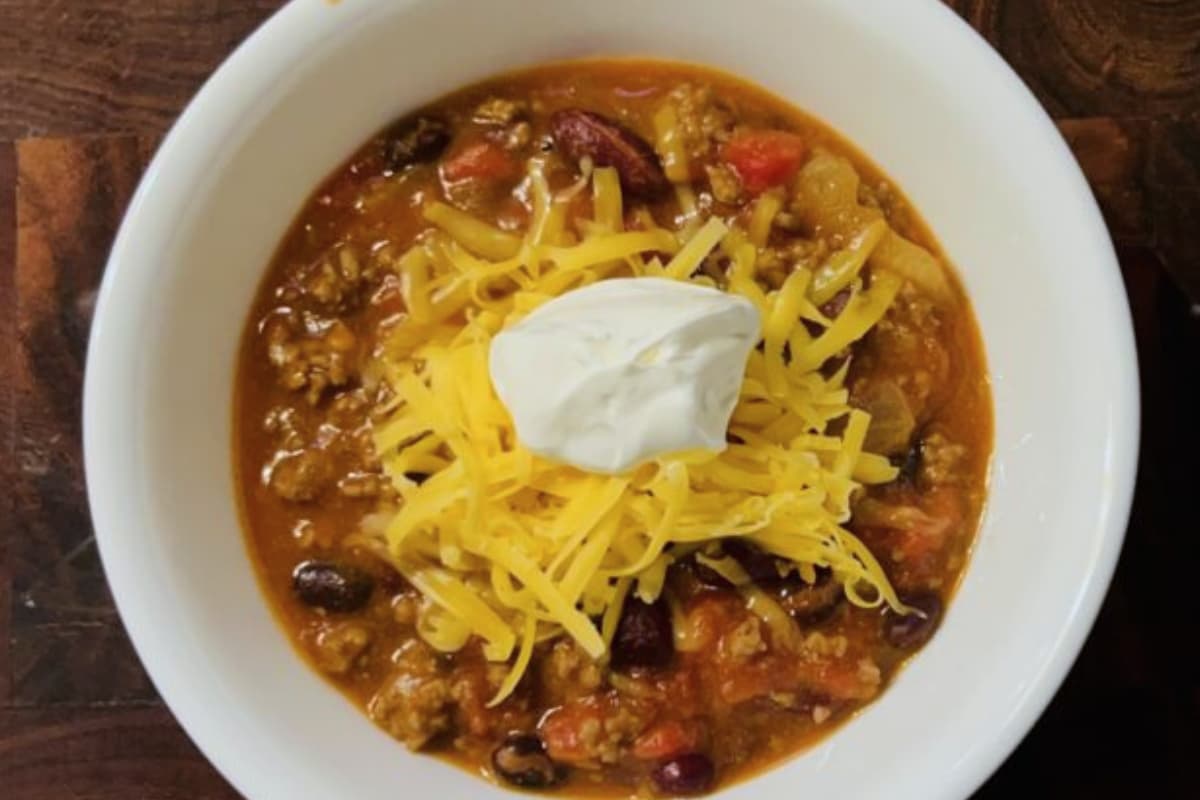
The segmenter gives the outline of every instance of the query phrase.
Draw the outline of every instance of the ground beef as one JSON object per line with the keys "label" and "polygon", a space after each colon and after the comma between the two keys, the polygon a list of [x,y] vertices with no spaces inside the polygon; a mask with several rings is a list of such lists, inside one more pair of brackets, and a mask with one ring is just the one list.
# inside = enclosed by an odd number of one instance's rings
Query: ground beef
{"label": "ground beef", "polygon": [[477,106],[473,113],[473,120],[477,123],[494,127],[494,131],[488,134],[489,138],[500,143],[507,149],[516,151],[524,149],[532,140],[533,129],[528,120],[529,114],[528,104],[523,102],[501,97],[490,97]]}
{"label": "ground beef", "polygon": [[762,636],[761,625],[758,619],[754,617],[747,617],[743,622],[723,636],[720,643],[720,653],[722,658],[736,662],[745,662],[767,649],[767,645]]}
{"label": "ground beef", "polygon": [[395,596],[392,602],[392,616],[396,623],[403,626],[415,626],[418,620],[422,604],[421,596],[415,592],[410,591]]}
{"label": "ground beef", "polygon": [[927,486],[934,486],[957,483],[961,477],[961,467],[967,452],[966,447],[951,441],[938,431],[925,436],[922,443],[920,477]]}
{"label": "ground beef", "polygon": [[289,305],[323,313],[340,315],[359,309],[371,290],[377,283],[382,270],[377,259],[371,258],[364,263],[350,246],[340,245],[318,259],[295,270],[290,280],[277,290],[278,299]]}
{"label": "ground beef", "polygon": [[501,710],[488,709],[488,704],[500,687],[509,670],[509,665],[502,663],[484,663],[475,662],[468,667],[454,671],[450,692],[455,710],[456,729],[463,733],[481,739],[491,738],[504,732],[496,728],[501,721]]}
{"label": "ground beef", "polygon": [[[347,386],[354,376],[353,356],[357,341],[352,331],[340,320],[323,326],[304,321],[295,313],[280,313],[272,316],[264,327],[268,360],[276,368],[277,379],[281,386],[292,391],[303,391],[309,405],[316,405],[328,389]],[[319,328],[315,334],[309,331],[315,327]]]}
{"label": "ground beef", "polygon": [[333,481],[333,468],[327,453],[316,447],[280,454],[268,469],[268,485],[282,499],[293,502],[310,502],[318,498]]}
{"label": "ground beef", "polygon": [[829,253],[829,248],[824,240],[797,239],[790,239],[787,243],[767,247],[762,249],[756,262],[756,270],[766,281],[771,288],[778,288],[792,271],[801,267],[814,270],[824,262]]}
{"label": "ground beef", "polygon": [[882,674],[878,665],[872,660],[868,658],[862,658],[857,663],[857,676],[860,682],[866,686],[871,687],[878,687],[882,681]]}
{"label": "ground beef", "polygon": [[[934,387],[946,384],[950,368],[949,354],[939,340],[943,338],[938,310],[930,300],[916,291],[910,284],[905,284],[887,315],[878,323],[869,336],[869,350],[864,361],[875,362],[876,374],[881,378],[890,378],[902,391],[915,418],[921,421],[931,404]],[[906,365],[904,369],[889,369],[888,364]]]}
{"label": "ground beef", "polygon": [[833,636],[827,636],[819,632],[813,632],[804,637],[801,644],[800,651],[803,657],[812,660],[821,660],[835,657],[840,658],[845,655],[848,647],[848,639],[844,636],[839,635]]}
{"label": "ground beef", "polygon": [[742,193],[741,181],[733,170],[722,163],[708,165],[705,167],[713,197],[719,202],[731,204],[735,204],[740,201]]}
{"label": "ground beef", "polygon": [[369,702],[367,711],[374,721],[411,749],[420,749],[436,737],[452,730],[452,683],[439,669],[436,654],[423,642],[414,639],[409,641],[398,653],[392,673]]}
{"label": "ground beef", "polygon": [[668,101],[675,105],[677,120],[688,155],[693,163],[707,160],[719,145],[728,139],[733,130],[734,119],[730,110],[716,95],[710,86],[685,83],[673,89],[668,96]]}
{"label": "ground beef", "polygon": [[520,151],[527,147],[532,140],[532,127],[528,122],[520,121],[508,126],[505,130],[502,142],[507,149],[515,151]]}
{"label": "ground beef", "polygon": [[374,498],[386,492],[389,486],[388,478],[378,473],[370,472],[360,472],[356,471],[345,476],[338,481],[338,489],[344,497],[359,499]]}
{"label": "ground beef", "polygon": [[352,668],[370,645],[373,638],[372,630],[363,624],[350,622],[326,623],[321,626],[313,641],[312,649],[315,660],[322,669],[332,674],[344,674]]}
{"label": "ground beef", "polygon": [[593,695],[560,707],[546,716],[541,723],[541,731],[552,759],[580,766],[594,766],[600,764],[614,764],[620,761],[625,752],[654,719],[655,711],[651,706],[638,703],[615,693]]}
{"label": "ground beef", "polygon": [[263,420],[263,430],[274,436],[275,443],[279,449],[288,450],[297,450],[303,448],[305,437],[301,429],[301,417],[295,408],[288,406],[276,406],[269,410]]}
{"label": "ground beef", "polygon": [[541,679],[542,691],[546,700],[551,704],[560,704],[595,691],[601,685],[603,678],[602,669],[573,640],[565,638],[554,643],[549,652],[541,663]]}
{"label": "ground beef", "polygon": [[358,428],[364,424],[372,406],[365,389],[359,388],[353,390],[340,392],[331,401],[326,419],[335,426],[343,430],[352,430]]}
{"label": "ground beef", "polygon": [[478,105],[473,113],[473,119],[481,124],[507,125],[524,118],[528,113],[528,106],[523,102],[501,97],[490,97]]}

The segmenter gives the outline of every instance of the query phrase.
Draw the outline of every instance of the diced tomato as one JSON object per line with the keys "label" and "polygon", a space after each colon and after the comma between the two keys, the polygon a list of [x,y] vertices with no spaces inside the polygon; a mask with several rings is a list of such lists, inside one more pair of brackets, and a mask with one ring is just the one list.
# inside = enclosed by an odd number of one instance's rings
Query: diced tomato
{"label": "diced tomato", "polygon": [[721,148],[721,159],[737,174],[746,190],[752,195],[757,195],[772,187],[787,183],[797,171],[807,151],[804,140],[796,134],[777,130],[751,130],[736,134]]}
{"label": "diced tomato", "polygon": [[915,561],[942,550],[951,531],[961,524],[963,511],[960,499],[953,490],[943,487],[939,487],[930,492],[922,501],[922,509],[914,514],[911,522],[902,529],[901,536],[897,546],[906,560]]}
{"label": "diced tomato", "polygon": [[507,150],[495,143],[488,141],[479,141],[468,145],[448,156],[441,166],[441,175],[446,182],[453,183],[469,179],[488,180],[500,180],[516,177],[519,166]]}
{"label": "diced tomato", "polygon": [[792,683],[789,669],[777,670],[778,666],[772,658],[759,661],[735,664],[724,664],[719,671],[718,691],[722,701],[731,706],[756,698],[763,697]]}
{"label": "diced tomato", "polygon": [[788,650],[778,650],[747,662],[732,662],[718,665],[716,693],[725,704],[733,706],[778,692],[783,693],[805,692],[835,699],[862,699],[874,696],[878,687],[864,678],[860,670],[860,658],[851,652],[836,655],[806,650],[799,655]]}
{"label": "diced tomato", "polygon": [[877,693],[877,686],[863,680],[857,663],[844,659],[838,659],[820,663],[815,675],[809,676],[808,684],[811,688],[819,691],[835,699],[869,699]]}
{"label": "diced tomato", "polygon": [[668,720],[654,725],[635,740],[633,747],[633,755],[640,759],[651,760],[664,759],[682,752],[696,750],[700,746],[701,732],[698,728],[676,720]]}
{"label": "diced tomato", "polygon": [[935,528],[912,528],[897,532],[895,549],[900,560],[908,564],[915,565],[928,556],[934,553],[939,549],[940,535]]}
{"label": "diced tomato", "polygon": [[551,758],[557,761],[576,764],[589,761],[593,754],[585,735],[588,728],[597,729],[602,723],[605,711],[598,705],[587,701],[566,704],[550,712],[540,723],[539,731]]}
{"label": "diced tomato", "polygon": [[948,541],[961,530],[964,512],[963,499],[955,487],[939,486],[916,498],[913,504],[894,505],[863,500],[860,534],[869,545],[877,548],[911,571],[915,578],[936,565],[936,555],[944,552]]}

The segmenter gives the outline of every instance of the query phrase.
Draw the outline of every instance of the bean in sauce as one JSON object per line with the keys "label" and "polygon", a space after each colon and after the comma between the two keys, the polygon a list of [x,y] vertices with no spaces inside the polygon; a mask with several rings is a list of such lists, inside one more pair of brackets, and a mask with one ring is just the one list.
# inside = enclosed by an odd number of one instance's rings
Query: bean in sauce
{"label": "bean in sauce", "polygon": [[612,644],[611,664],[613,669],[623,671],[638,668],[662,668],[670,663],[673,653],[673,633],[670,612],[663,598],[650,605],[635,597],[630,597],[626,601]]}
{"label": "bean in sauce", "polygon": [[706,793],[712,786],[715,779],[715,768],[710,758],[700,753],[689,753],[670,758],[662,762],[653,772],[653,780],[661,793],[676,796],[690,796]]}
{"label": "bean in sauce", "polygon": [[537,735],[523,733],[510,735],[492,754],[492,764],[497,774],[510,784],[523,788],[534,789],[543,789],[560,782],[563,776],[563,770],[553,762],[546,753],[544,744]]}
{"label": "bean in sauce", "polygon": [[908,650],[918,648],[930,639],[940,623],[943,607],[940,597],[931,591],[901,596],[901,601],[914,610],[907,614],[899,614],[889,608],[883,615],[883,635],[888,642],[898,648]]}
{"label": "bean in sauce", "polygon": [[319,561],[308,561],[299,565],[293,573],[293,588],[299,599],[308,606],[335,613],[349,613],[359,610],[368,603],[374,587],[374,579],[363,570],[353,566]]}

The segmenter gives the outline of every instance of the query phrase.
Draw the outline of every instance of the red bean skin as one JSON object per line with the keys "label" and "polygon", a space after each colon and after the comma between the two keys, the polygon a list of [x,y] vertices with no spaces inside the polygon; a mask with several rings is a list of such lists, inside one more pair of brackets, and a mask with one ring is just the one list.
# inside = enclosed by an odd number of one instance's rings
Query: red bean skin
{"label": "red bean skin", "polygon": [[630,597],[626,602],[612,643],[611,665],[614,670],[625,671],[636,668],[662,668],[669,664],[674,654],[673,631],[669,609],[662,598],[653,604],[647,604],[635,597]]}
{"label": "red bean skin", "polygon": [[349,613],[363,608],[369,600],[374,587],[374,580],[369,574],[355,567],[320,561],[308,561],[300,564],[293,573],[293,589],[299,599],[306,605],[334,613]]}
{"label": "red bean skin", "polygon": [[708,792],[714,784],[715,776],[715,768],[711,759],[700,753],[688,753],[665,760],[653,771],[652,776],[656,786],[661,793],[672,796],[693,796]]}
{"label": "red bean skin", "polygon": [[568,157],[577,161],[588,156],[596,166],[609,166],[617,170],[623,190],[631,195],[645,199],[654,199],[667,191],[669,185],[653,147],[634,132],[622,125],[599,114],[581,109],[565,109],[555,113],[551,119],[552,134],[556,144]]}
{"label": "red bean skin", "polygon": [[885,640],[894,647],[905,650],[914,650],[925,644],[932,636],[940,623],[943,610],[943,604],[939,596],[931,592],[901,596],[902,602],[917,610],[909,614],[898,614],[889,609],[884,615],[882,632]]}

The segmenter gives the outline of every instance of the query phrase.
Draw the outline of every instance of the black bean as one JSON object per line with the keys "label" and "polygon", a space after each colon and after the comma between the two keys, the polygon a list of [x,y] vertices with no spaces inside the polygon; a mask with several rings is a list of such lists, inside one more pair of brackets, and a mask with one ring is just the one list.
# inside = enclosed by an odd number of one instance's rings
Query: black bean
{"label": "black bean", "polygon": [[374,587],[374,581],[371,576],[362,570],[352,566],[318,561],[307,561],[299,565],[293,573],[293,588],[300,600],[307,605],[336,613],[346,613],[359,610],[368,602]]}
{"label": "black bean", "polygon": [[925,454],[925,446],[924,437],[918,433],[912,440],[904,453],[893,459],[892,463],[899,468],[899,479],[909,484],[915,484],[920,474]]}
{"label": "black bean", "polygon": [[722,539],[722,547],[725,553],[735,559],[755,583],[764,588],[771,588],[800,582],[799,577],[792,573],[781,577],[778,567],[779,560],[769,553],[748,542],[736,537]]}
{"label": "black bean", "polygon": [[716,589],[729,589],[733,586],[716,572],[698,561],[694,554],[676,561],[670,566],[668,575],[672,582],[672,587],[680,594],[689,597],[701,591]]}
{"label": "black bean", "polygon": [[389,170],[397,171],[414,164],[430,162],[439,157],[448,145],[451,139],[450,128],[444,120],[436,117],[418,116],[401,122],[384,136],[384,160]]}
{"label": "black bean", "polygon": [[882,633],[885,640],[895,647],[907,650],[915,649],[926,643],[932,636],[941,621],[943,606],[941,598],[933,592],[923,592],[900,596],[902,603],[916,610],[907,614],[899,614],[889,609],[883,614]]}
{"label": "black bean", "polygon": [[664,599],[660,598],[654,604],[647,604],[632,596],[626,600],[612,643],[611,665],[614,670],[624,671],[634,668],[660,668],[668,665],[673,655],[673,631],[669,609]]}
{"label": "black bean", "polygon": [[816,581],[812,584],[802,581],[785,586],[781,590],[781,605],[802,625],[816,625],[829,619],[836,610],[844,596],[843,586],[833,579],[832,571],[827,568],[816,568]]}
{"label": "black bean", "polygon": [[710,790],[715,780],[715,768],[711,759],[701,753],[688,753],[665,760],[653,771],[652,778],[661,793],[671,795],[698,795]]}
{"label": "black bean", "polygon": [[695,560],[688,561],[688,568],[698,583],[708,588],[725,589],[731,588],[732,584],[714,570],[703,564]]}
{"label": "black bean", "polygon": [[564,776],[563,770],[550,759],[540,738],[533,734],[520,733],[510,735],[492,754],[492,765],[498,775],[508,782],[518,787],[536,789],[549,787],[561,781]]}

